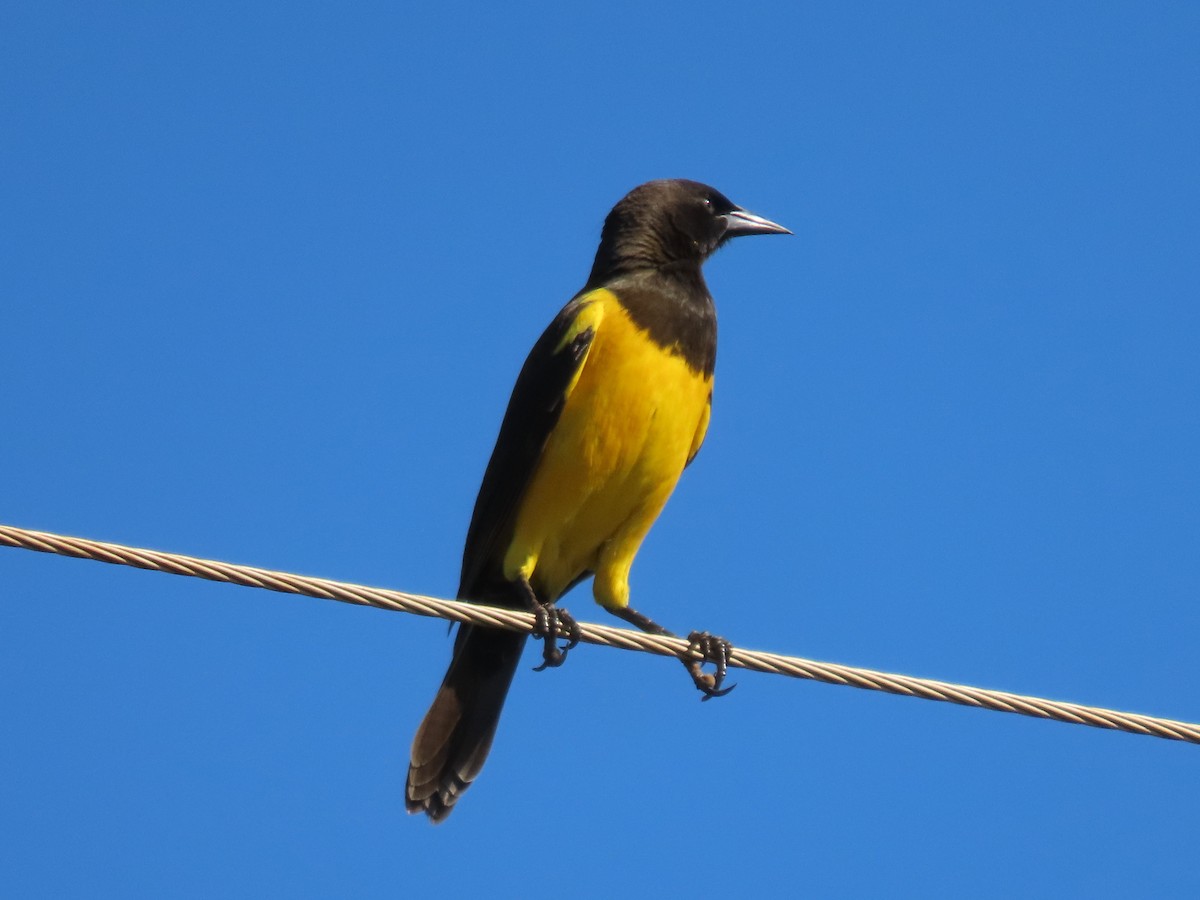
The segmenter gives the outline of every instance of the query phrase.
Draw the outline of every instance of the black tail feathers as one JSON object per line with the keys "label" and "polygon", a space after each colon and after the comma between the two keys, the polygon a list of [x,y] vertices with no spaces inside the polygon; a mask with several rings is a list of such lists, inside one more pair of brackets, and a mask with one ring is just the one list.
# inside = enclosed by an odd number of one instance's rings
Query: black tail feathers
{"label": "black tail feathers", "polygon": [[480,772],[489,752],[508,691],[526,640],[526,634],[461,625],[450,666],[433,702],[414,738],[406,789],[406,806],[409,813],[425,812],[433,822],[440,822],[448,816],[458,799]]}

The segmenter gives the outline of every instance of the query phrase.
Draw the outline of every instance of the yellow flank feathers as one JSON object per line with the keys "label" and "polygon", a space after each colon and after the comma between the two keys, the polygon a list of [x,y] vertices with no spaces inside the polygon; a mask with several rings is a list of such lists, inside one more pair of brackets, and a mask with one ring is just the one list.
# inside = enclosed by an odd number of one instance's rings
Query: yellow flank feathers
{"label": "yellow flank feathers", "polygon": [[525,576],[543,601],[553,601],[587,571],[595,572],[594,597],[605,608],[618,609],[628,606],[628,575],[635,553],[676,485],[682,470],[699,448],[708,424],[712,378],[690,368],[682,357],[655,342],[646,331],[636,326],[613,292],[601,288],[589,294],[564,342],[592,327],[594,339],[569,388],[562,413],[547,443],[516,518],[513,538],[504,560],[504,576],[513,581]]}

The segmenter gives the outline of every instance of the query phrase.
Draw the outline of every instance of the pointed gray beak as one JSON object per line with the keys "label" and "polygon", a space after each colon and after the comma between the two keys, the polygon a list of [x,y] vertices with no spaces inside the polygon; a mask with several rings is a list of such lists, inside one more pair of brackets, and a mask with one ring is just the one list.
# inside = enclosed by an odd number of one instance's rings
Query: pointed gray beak
{"label": "pointed gray beak", "polygon": [[722,216],[727,225],[724,238],[758,234],[793,234],[790,230],[769,220],[739,208],[732,211]]}

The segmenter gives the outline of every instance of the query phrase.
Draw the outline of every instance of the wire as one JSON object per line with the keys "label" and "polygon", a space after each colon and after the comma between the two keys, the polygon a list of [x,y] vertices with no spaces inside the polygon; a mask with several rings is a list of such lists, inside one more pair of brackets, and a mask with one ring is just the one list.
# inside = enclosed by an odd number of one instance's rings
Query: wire
{"label": "wire", "polygon": [[[531,613],[459,601],[448,600],[102,542],[0,525],[0,545],[99,561],[320,598],[517,631],[532,631],[535,619]],[[1199,744],[1200,725],[1178,721],[829,663],[734,647],[728,665],[751,670],[861,688]],[[688,641],[590,623],[581,623],[582,642],[687,659]]]}

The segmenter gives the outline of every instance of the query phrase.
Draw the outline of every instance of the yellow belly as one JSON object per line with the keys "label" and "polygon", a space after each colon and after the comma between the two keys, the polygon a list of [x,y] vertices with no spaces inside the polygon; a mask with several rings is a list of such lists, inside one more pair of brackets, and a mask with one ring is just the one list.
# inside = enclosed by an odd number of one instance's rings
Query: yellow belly
{"label": "yellow belly", "polygon": [[592,303],[579,315],[582,325],[596,328],[593,341],[517,513],[513,540],[505,557],[505,577],[526,577],[543,600],[554,600],[586,571],[595,571],[595,599],[609,609],[628,605],[628,572],[638,548],[674,488],[685,465],[703,439],[708,419],[712,380],[689,368],[682,358],[655,344],[630,318],[611,293],[598,290]]}

